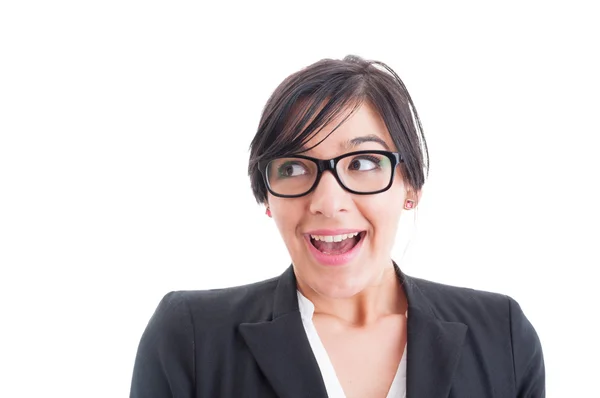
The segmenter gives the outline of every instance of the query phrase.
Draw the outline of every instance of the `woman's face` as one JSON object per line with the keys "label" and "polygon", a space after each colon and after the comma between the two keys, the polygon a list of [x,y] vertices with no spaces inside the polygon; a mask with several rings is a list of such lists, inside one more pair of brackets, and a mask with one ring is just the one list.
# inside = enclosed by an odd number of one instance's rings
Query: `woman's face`
{"label": "woman's face", "polygon": [[[297,279],[302,289],[308,288],[323,296],[334,298],[344,298],[353,296],[369,286],[377,284],[385,268],[391,266],[390,257],[399,219],[407,193],[398,165],[391,189],[381,193],[368,195],[358,195],[348,192],[341,187],[331,172],[324,172],[316,188],[309,194],[296,198],[281,198],[269,194],[268,200],[272,216],[290,253]],[[349,152],[364,150],[396,150],[383,121],[370,105],[364,104],[318,146],[302,154],[321,159],[330,159]],[[358,237],[348,238],[342,251],[352,247],[347,256],[327,257],[333,253],[341,253],[322,242],[316,242],[312,236],[319,235],[319,240],[332,240],[327,236],[347,234],[348,231],[361,231]],[[349,111],[347,111],[316,135],[306,146],[311,147],[328,135]],[[352,140],[363,137],[351,144]]]}

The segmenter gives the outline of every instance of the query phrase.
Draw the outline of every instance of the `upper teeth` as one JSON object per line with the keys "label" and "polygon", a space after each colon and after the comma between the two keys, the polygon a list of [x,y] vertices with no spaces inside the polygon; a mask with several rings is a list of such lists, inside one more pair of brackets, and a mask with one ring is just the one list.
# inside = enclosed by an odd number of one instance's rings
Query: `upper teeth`
{"label": "upper teeth", "polygon": [[355,233],[336,235],[321,236],[319,235],[311,235],[312,240],[313,239],[318,240],[326,242],[339,242],[346,239],[355,237],[360,233],[356,232]]}

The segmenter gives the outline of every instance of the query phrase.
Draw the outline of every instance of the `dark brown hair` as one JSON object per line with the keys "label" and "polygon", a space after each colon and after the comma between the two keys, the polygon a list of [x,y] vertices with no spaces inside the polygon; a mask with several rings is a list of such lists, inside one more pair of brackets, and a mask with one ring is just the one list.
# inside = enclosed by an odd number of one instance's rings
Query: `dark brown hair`
{"label": "dark brown hair", "polygon": [[354,111],[365,102],[369,103],[382,118],[398,151],[404,160],[401,166],[404,180],[414,190],[420,190],[424,183],[429,167],[429,159],[427,145],[417,111],[403,82],[393,70],[382,62],[365,60],[356,56],[348,55],[343,60],[323,59],[287,77],[275,90],[265,105],[257,131],[250,145],[250,155],[248,171],[254,196],[258,203],[267,203],[267,191],[258,164],[261,160],[301,153],[312,148],[305,148],[305,144],[325,126],[350,107]]}

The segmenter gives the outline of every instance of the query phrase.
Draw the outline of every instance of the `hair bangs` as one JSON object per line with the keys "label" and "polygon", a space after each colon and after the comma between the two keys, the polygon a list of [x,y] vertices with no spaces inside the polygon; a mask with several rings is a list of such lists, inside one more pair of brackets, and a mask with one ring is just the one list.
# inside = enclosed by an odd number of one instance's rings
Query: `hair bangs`
{"label": "hair bangs", "polygon": [[[274,115],[278,122],[273,125],[269,125],[267,116],[264,124],[259,125],[259,131],[263,128],[268,131],[265,138],[271,143],[261,155],[257,157],[257,161],[268,158],[279,157],[296,153],[302,153],[318,145],[339,127],[363,102],[363,94],[361,90],[362,83],[358,79],[335,80],[315,82],[315,86],[299,87],[298,92],[290,94],[290,100],[281,105],[281,109],[274,109]],[[330,124],[348,110],[351,110],[326,137],[311,147],[307,147],[308,142],[326,126]]]}

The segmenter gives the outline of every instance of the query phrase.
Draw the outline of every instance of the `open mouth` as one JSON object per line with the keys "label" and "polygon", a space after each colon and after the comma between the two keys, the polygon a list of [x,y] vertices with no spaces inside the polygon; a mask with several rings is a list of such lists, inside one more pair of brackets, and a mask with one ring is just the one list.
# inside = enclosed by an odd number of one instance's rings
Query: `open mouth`
{"label": "open mouth", "polygon": [[331,236],[310,235],[310,243],[319,251],[328,255],[339,255],[350,251],[364,238],[366,231],[358,232]]}

